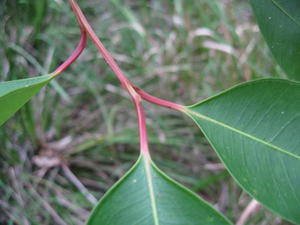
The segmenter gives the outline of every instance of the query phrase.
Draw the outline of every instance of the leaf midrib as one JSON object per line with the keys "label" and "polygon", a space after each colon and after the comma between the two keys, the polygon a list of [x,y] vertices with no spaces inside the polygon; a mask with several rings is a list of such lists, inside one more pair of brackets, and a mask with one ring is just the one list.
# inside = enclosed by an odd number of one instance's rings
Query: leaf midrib
{"label": "leaf midrib", "polygon": [[278,8],[290,19],[300,27],[300,23],[292,16],[275,0],[271,0],[274,5]]}
{"label": "leaf midrib", "polygon": [[151,208],[153,215],[154,225],[159,225],[158,213],[157,208],[154,191],[154,186],[152,181],[151,166],[150,168],[151,161],[149,157],[145,156],[143,156],[145,168],[147,184],[148,187],[150,200]]}
{"label": "leaf midrib", "polygon": [[187,109],[187,113],[190,114],[194,115],[198,117],[213,123],[228,129],[246,137],[253,140],[258,142],[271,148],[277,151],[285,154],[289,156],[297,159],[300,160],[300,156],[296,154],[289,152],[280,147],[265,141],[257,137],[236,128],[224,123],[209,117],[200,113]]}

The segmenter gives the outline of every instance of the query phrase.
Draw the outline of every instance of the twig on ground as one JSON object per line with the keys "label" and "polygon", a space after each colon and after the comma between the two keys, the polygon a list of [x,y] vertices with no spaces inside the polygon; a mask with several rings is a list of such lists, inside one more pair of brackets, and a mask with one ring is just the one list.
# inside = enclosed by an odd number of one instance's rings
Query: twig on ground
{"label": "twig on ground", "polygon": [[242,213],[236,224],[237,225],[244,225],[252,215],[258,212],[262,207],[259,202],[257,202],[254,198],[247,206]]}
{"label": "twig on ground", "polygon": [[64,165],[62,165],[62,168],[65,175],[78,189],[85,197],[86,199],[94,205],[97,203],[97,199],[93,196],[81,182],[73,173],[69,168],[68,166]]}

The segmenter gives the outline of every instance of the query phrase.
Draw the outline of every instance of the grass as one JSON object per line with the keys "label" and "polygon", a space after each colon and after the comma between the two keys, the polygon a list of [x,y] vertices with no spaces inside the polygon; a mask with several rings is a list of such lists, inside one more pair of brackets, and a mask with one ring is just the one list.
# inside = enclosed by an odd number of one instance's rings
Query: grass
{"label": "grass", "polygon": [[[129,98],[91,43],[76,63],[23,108],[0,129],[0,196],[0,224],[41,224],[46,225],[83,224],[96,200],[129,169],[138,156],[138,143],[135,112]],[[255,24],[248,1],[234,0],[198,0],[193,2],[180,0],[168,1],[157,0],[149,1],[126,0],[86,1],[79,2],[99,36],[131,80],[140,87],[157,96],[183,104],[189,105],[243,81],[264,77],[284,77],[283,73],[275,63]],[[150,137],[150,145],[153,158],[160,168],[173,178],[194,190],[235,222],[252,199],[239,188],[223,167],[198,128],[188,118],[174,112],[145,103]],[[0,26],[0,81],[40,75],[54,70],[70,53],[79,39],[79,31],[74,17],[66,1],[56,1],[2,0],[0,4],[1,21]],[[248,220],[248,225],[279,224],[289,224],[267,210],[263,209]],[[88,194],[80,184],[87,188]]]}

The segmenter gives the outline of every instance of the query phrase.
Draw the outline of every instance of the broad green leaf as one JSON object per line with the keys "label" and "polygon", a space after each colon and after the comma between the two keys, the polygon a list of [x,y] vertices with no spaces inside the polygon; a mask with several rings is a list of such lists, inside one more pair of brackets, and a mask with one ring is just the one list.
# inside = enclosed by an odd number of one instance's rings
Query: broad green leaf
{"label": "broad green leaf", "polygon": [[182,186],[176,183],[159,170],[149,158],[141,155],[138,160],[126,175],[112,188],[108,192],[98,204],[93,211],[86,225],[211,225],[229,225],[231,223],[206,203],[193,193]]}
{"label": "broad green leaf", "polygon": [[192,106],[186,107],[186,113],[196,122],[208,139],[230,172],[241,186],[252,196],[270,209],[296,224],[300,224],[300,83],[277,79],[263,79],[242,84],[213,97]]}
{"label": "broad green leaf", "polygon": [[30,100],[33,95],[34,95],[44,86],[52,79],[52,75],[45,75],[39,77],[24,79],[11,81],[1,82],[0,85],[0,126],[16,112],[20,108],[28,101]]}
{"label": "broad green leaf", "polygon": [[283,69],[286,73],[291,79],[300,80],[300,12],[300,0],[250,0],[261,31],[273,54],[278,63]]}

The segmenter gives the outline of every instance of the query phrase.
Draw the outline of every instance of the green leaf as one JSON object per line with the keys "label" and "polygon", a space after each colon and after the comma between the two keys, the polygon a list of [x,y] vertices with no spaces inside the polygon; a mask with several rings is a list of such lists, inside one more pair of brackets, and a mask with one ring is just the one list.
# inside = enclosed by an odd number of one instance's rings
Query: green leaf
{"label": "green leaf", "polygon": [[277,79],[263,79],[242,84],[213,97],[192,106],[186,107],[186,113],[196,122],[208,139],[213,147],[237,182],[253,197],[270,209],[296,224],[300,224],[300,103],[300,83]]}
{"label": "green leaf", "polygon": [[138,160],[126,175],[112,188],[108,192],[100,201],[93,211],[86,225],[177,225],[227,225],[232,224],[210,206],[193,193],[182,186],[176,183],[159,170],[149,158],[141,155]]}
{"label": "green leaf", "polygon": [[290,79],[300,80],[300,12],[300,0],[250,0],[261,31],[273,54],[278,63],[283,69]]}
{"label": "green leaf", "polygon": [[28,101],[30,100],[33,95],[34,95],[44,86],[52,79],[53,75],[45,75],[39,77],[24,79],[11,81],[1,82],[0,85],[0,126],[16,112],[20,108]]}

